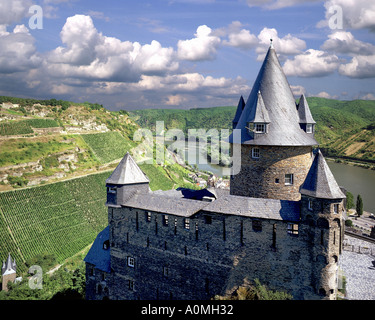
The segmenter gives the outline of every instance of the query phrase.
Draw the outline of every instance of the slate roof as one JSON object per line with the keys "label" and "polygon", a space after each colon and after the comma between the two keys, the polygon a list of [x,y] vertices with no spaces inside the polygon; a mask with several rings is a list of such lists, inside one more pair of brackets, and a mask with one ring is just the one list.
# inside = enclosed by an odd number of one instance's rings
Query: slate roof
{"label": "slate roof", "polygon": [[4,275],[16,273],[16,263],[14,259],[13,262],[10,254],[10,252],[6,261],[3,261],[2,269],[2,273],[3,277]]}
{"label": "slate roof", "polygon": [[298,201],[281,200],[261,198],[254,198],[230,195],[220,197],[216,200],[208,204],[204,209],[206,211],[225,214],[243,216],[257,218],[279,220],[293,221],[295,222],[299,221],[300,213],[300,206]]}
{"label": "slate roof", "polygon": [[109,245],[107,250],[103,249],[103,245],[105,241],[109,240],[109,226],[108,226],[100,232],[96,238],[88,253],[84,259],[85,262],[94,265],[98,269],[108,273],[110,273],[110,250]]}
{"label": "slate roof", "polygon": [[[300,128],[299,121],[300,121],[294,97],[288,82],[277,57],[275,49],[270,46],[257,77],[254,83],[253,87],[237,125],[235,128],[241,130],[241,144],[262,145],[289,146],[309,146],[318,145],[313,136],[308,134]],[[252,109],[257,107],[258,93],[260,90],[265,108],[268,113],[270,122],[268,126],[268,132],[264,134],[260,134],[250,135],[247,128],[248,122],[252,120],[252,117],[256,112]],[[233,135],[231,135],[229,141],[233,143]]]}
{"label": "slate roof", "polygon": [[120,185],[140,183],[150,183],[148,178],[139,167],[129,153],[128,151],[122,160],[121,160],[119,164],[108,179],[106,180],[106,184]]}
{"label": "slate roof", "polygon": [[270,123],[270,119],[266,108],[260,91],[258,93],[258,97],[256,101],[256,105],[252,107],[250,115],[248,119],[249,122],[256,123]]}
{"label": "slate roof", "polygon": [[304,195],[311,196],[316,198],[331,199],[342,199],[346,198],[346,197],[338,185],[333,175],[320,150],[315,154],[315,156],[312,164],[306,178],[304,182],[300,188],[300,193]]}
{"label": "slate roof", "polygon": [[241,96],[237,107],[235,116],[232,122],[233,122],[233,127],[237,127],[236,126],[239,120],[243,110],[245,106],[245,102],[242,95]]}
{"label": "slate roof", "polygon": [[300,123],[310,124],[314,124],[316,123],[313,118],[307,101],[304,94],[302,94],[299,101],[298,108],[298,112],[300,120]]}
{"label": "slate roof", "polygon": [[[220,193],[215,191],[216,199],[211,202],[202,201],[194,198],[194,190],[186,191],[190,189],[182,189],[180,190],[158,191],[147,193],[136,193],[133,197],[122,204],[123,206],[141,209],[149,211],[175,215],[185,217],[190,217],[202,210],[215,213],[276,220],[299,221],[300,210],[299,207],[299,202],[293,201],[244,197],[240,196],[230,195],[228,190],[220,190]],[[213,191],[208,189],[198,190],[202,193],[212,197]],[[197,197],[201,199],[204,197]]]}

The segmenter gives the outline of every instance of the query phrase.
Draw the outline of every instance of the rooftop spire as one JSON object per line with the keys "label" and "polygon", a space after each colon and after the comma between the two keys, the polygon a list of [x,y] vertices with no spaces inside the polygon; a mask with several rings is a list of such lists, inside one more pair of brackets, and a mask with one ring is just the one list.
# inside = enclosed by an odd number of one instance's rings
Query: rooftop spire
{"label": "rooftop spire", "polygon": [[3,262],[2,271],[2,275],[10,274],[15,273],[16,273],[16,264],[15,259],[13,262],[10,254],[10,252],[7,259],[7,260]]}
{"label": "rooftop spire", "polygon": [[273,40],[271,37],[270,42],[270,49],[274,49],[273,44]]}
{"label": "rooftop spire", "polygon": [[236,126],[240,117],[245,106],[245,103],[242,95],[241,95],[237,108],[235,116],[232,122],[233,124],[233,128],[234,130]]}
{"label": "rooftop spire", "polygon": [[338,185],[320,150],[319,150],[316,155],[304,182],[300,188],[300,193],[304,195],[311,196],[316,198],[331,199],[343,199],[346,197]]}
{"label": "rooftop spire", "polygon": [[129,153],[128,151],[119,164],[108,179],[106,181],[107,184],[122,185],[128,184],[147,183],[150,181],[147,177],[139,167]]}
{"label": "rooftop spire", "polygon": [[298,112],[300,119],[300,123],[305,123],[314,124],[316,123],[313,118],[307,101],[304,94],[302,94],[299,101],[298,108]]}
{"label": "rooftop spire", "polygon": [[[297,111],[295,99],[287,79],[279,62],[276,52],[271,45],[264,60],[241,115],[236,128],[241,130],[241,144],[260,145],[295,146],[313,146],[318,144],[312,135],[307,134],[300,126],[300,118]],[[263,103],[262,103],[268,114],[270,124],[266,134],[254,136],[252,136],[248,129],[248,125],[254,118],[259,99],[258,94],[260,90]],[[233,136],[231,136],[229,141],[233,143]]]}

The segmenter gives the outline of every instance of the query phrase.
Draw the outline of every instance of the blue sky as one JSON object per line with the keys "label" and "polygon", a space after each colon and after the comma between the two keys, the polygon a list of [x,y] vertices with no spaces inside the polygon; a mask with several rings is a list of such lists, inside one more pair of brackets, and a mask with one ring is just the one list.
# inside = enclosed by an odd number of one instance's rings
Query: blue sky
{"label": "blue sky", "polygon": [[[105,0],[0,0],[0,95],[5,95],[43,99],[55,98],[79,102],[87,101],[101,103],[110,110],[170,107],[181,108],[236,105],[241,95],[247,99],[271,39],[296,98],[301,94],[346,100],[361,99],[375,99],[375,2],[365,0],[264,0],[146,0],[133,1]],[[44,11],[28,11],[32,5],[37,5]],[[33,28],[33,24],[42,21],[42,28]]]}

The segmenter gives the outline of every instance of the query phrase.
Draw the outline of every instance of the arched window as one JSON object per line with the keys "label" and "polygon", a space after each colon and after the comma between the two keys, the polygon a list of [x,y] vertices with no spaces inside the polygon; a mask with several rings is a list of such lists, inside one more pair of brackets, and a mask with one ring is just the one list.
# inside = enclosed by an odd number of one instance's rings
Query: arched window
{"label": "arched window", "polygon": [[329,223],[327,219],[323,218],[319,218],[317,221],[317,226],[320,228],[328,229],[329,227]]}

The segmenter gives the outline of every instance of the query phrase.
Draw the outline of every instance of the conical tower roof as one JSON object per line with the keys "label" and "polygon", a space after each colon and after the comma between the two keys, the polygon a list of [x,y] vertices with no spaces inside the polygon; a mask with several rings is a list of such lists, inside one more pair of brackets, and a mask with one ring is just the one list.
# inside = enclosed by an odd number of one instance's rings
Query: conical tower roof
{"label": "conical tower roof", "polygon": [[241,96],[237,107],[235,116],[232,122],[233,122],[233,127],[235,128],[239,120],[243,110],[245,106],[245,102],[242,95]]}
{"label": "conical tower roof", "polygon": [[129,153],[128,151],[119,164],[108,179],[106,181],[107,184],[122,185],[129,184],[146,183],[150,183],[148,178],[139,167]]}
{"label": "conical tower roof", "polygon": [[304,94],[302,94],[299,101],[298,108],[298,112],[300,120],[300,123],[310,124],[314,124],[316,123],[313,118],[307,101]]}
{"label": "conical tower roof", "polygon": [[316,198],[331,199],[342,199],[346,198],[346,197],[338,185],[333,175],[320,150],[319,150],[315,156],[312,164],[304,182],[300,188],[300,193],[304,195],[311,196]]}
{"label": "conical tower roof", "polygon": [[10,254],[10,252],[7,259],[7,260],[3,262],[2,270],[2,274],[3,276],[9,274],[16,273],[16,264],[15,259],[13,262]]}
{"label": "conical tower roof", "polygon": [[270,120],[268,112],[266,108],[260,91],[258,93],[258,97],[256,102],[256,106],[255,106],[250,110],[252,111],[249,117],[249,122],[256,123],[270,123]]}
{"label": "conical tower roof", "polygon": [[[312,146],[318,144],[313,136],[309,135],[300,128],[299,121],[299,117],[295,100],[288,82],[277,57],[276,51],[271,44],[264,61],[257,77],[236,128],[241,130],[241,144],[264,145],[287,146]],[[267,133],[259,135],[250,135],[248,128],[248,122],[252,121],[252,116],[257,113],[253,108],[258,108],[258,94],[259,90],[263,99],[265,109],[267,110],[270,122],[268,126]],[[229,141],[233,143],[232,136]]]}

